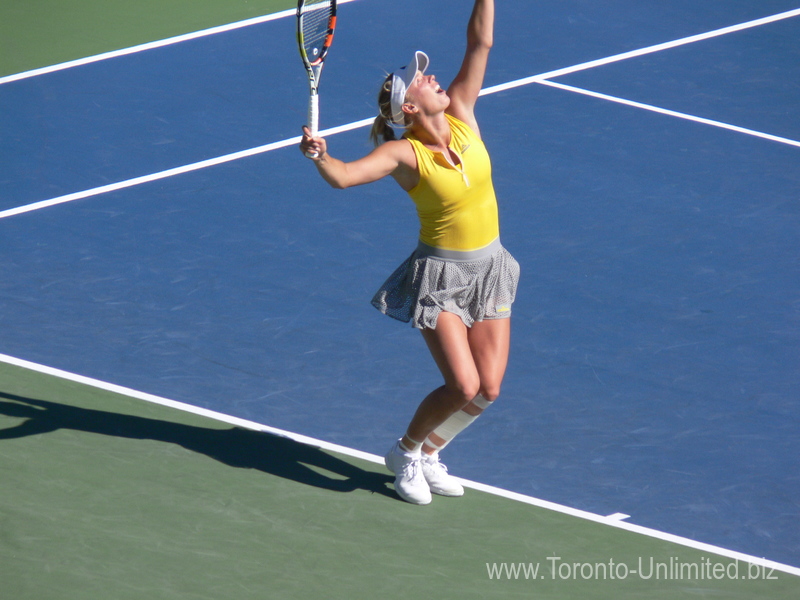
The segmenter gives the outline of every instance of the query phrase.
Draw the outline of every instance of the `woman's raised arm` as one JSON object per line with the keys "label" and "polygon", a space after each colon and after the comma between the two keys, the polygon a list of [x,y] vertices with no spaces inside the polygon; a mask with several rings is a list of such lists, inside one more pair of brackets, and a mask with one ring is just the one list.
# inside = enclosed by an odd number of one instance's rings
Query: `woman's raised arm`
{"label": "woman's raised arm", "polygon": [[474,113],[474,107],[482,87],[487,66],[489,53],[493,43],[494,17],[494,0],[476,0],[473,9],[467,28],[467,45],[464,59],[459,72],[447,91],[452,103],[446,111],[468,124],[478,133],[478,128]]}

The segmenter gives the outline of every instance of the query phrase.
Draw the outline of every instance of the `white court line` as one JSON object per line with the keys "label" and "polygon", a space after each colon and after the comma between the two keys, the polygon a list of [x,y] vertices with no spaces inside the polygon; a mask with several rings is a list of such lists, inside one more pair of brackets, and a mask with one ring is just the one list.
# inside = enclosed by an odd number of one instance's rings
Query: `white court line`
{"label": "white court line", "polygon": [[[300,143],[301,135],[292,138],[213,158],[122,181],[37,202],[5,210],[0,212],[0,219],[25,213],[56,205],[83,199],[127,188],[226,163],[293,145]],[[372,123],[373,119],[369,118],[364,120],[324,130],[319,133],[326,136],[340,133],[365,126]]]}
{"label": "white court line", "polygon": [[[275,13],[164,39],[135,46],[23,72],[0,78],[0,85],[15,81],[136,53],[183,42],[287,17],[295,14],[295,10],[291,9]],[[535,82],[541,78],[551,78],[648,54],[774,22],[800,15],[800,8],[774,15],[684,38],[592,61],[504,84],[487,89],[484,93],[492,93]],[[355,0],[338,0],[342,4]]]}
{"label": "white court line", "polygon": [[[189,33],[100,54],[10,75],[0,78],[0,85],[7,83],[89,64],[175,44],[230,31],[295,15],[295,8],[283,11]],[[339,0],[339,4],[349,3],[355,0]]]}
{"label": "white court line", "polygon": [[[179,410],[254,431],[259,431],[291,439],[300,443],[378,464],[384,464],[383,457],[239,418],[139,391],[6,355],[0,353],[0,362],[128,397]],[[671,534],[625,522],[628,516],[618,512],[607,517],[473,481],[456,478],[466,487],[533,506],[683,546],[730,559],[760,566],[764,568],[800,577],[800,568],[753,556]]]}
{"label": "white court line", "polygon": [[800,8],[793,10],[700,34],[631,51],[559,69],[483,89],[481,94],[489,94],[507,90],[533,83],[540,83],[545,80],[554,78],[597,67],[670,49],[763,25],[794,17],[800,16]]}
{"label": "white court line", "polygon": [[790,139],[708,119],[637,102],[554,82],[545,80],[541,80],[536,83],[600,99],[670,116],[741,133],[777,142],[800,147],[800,141]]}
{"label": "white court line", "polygon": [[211,35],[225,32],[282,18],[295,14],[293,9],[284,11],[194,32],[104,53],[31,70],[11,75],[0,77],[0,85],[80,66],[137,53],[187,41]]}

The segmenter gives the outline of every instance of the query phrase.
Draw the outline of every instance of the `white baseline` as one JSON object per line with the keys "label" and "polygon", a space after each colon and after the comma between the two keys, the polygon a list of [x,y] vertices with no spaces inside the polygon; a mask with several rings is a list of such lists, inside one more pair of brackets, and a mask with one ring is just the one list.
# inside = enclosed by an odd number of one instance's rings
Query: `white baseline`
{"label": "white baseline", "polygon": [[[265,15],[176,36],[108,52],[31,70],[11,75],[0,77],[0,85],[29,78],[119,57],[163,47],[259,24],[296,15],[296,9],[291,9]],[[340,5],[355,0],[339,0]]]}

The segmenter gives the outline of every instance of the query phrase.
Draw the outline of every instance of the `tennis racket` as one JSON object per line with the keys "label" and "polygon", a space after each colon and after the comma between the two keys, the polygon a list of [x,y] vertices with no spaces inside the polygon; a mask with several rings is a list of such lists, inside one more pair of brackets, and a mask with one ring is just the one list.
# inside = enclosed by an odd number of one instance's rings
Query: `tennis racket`
{"label": "tennis racket", "polygon": [[[317,135],[319,124],[319,98],[318,94],[320,77],[326,56],[332,42],[336,23],[337,0],[298,0],[297,9],[297,36],[300,53],[308,75],[310,92],[308,110],[308,127],[313,137]],[[306,153],[310,157],[315,157],[317,153]]]}

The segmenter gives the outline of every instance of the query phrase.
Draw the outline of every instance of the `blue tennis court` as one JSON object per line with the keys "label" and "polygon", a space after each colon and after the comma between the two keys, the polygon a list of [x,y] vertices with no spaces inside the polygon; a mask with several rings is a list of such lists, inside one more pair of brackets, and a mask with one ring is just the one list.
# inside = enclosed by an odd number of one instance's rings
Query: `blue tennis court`
{"label": "blue tennis court", "polygon": [[[522,281],[514,310],[511,361],[500,401],[446,451],[451,472],[470,480],[600,515],[623,513],[629,523],[794,567],[800,566],[800,421],[797,414],[800,385],[800,119],[800,9],[794,1],[563,2],[546,5],[518,1],[498,4],[496,41],[478,117],[493,159],[504,244],[522,264]],[[307,82],[296,51],[292,13],[246,26],[42,74],[0,79],[0,354],[28,361],[380,456],[404,428],[419,399],[440,381],[418,333],[377,313],[369,304],[372,293],[417,244],[414,207],[392,181],[342,192],[329,189],[295,147],[306,112]],[[341,5],[339,30],[321,82],[321,112],[331,152],[349,160],[369,151],[366,127],[382,77],[419,48],[429,53],[438,80],[450,81],[462,56],[463,2],[441,0],[432,19],[430,2],[411,0],[401,7],[414,26],[387,0],[359,0]]]}

